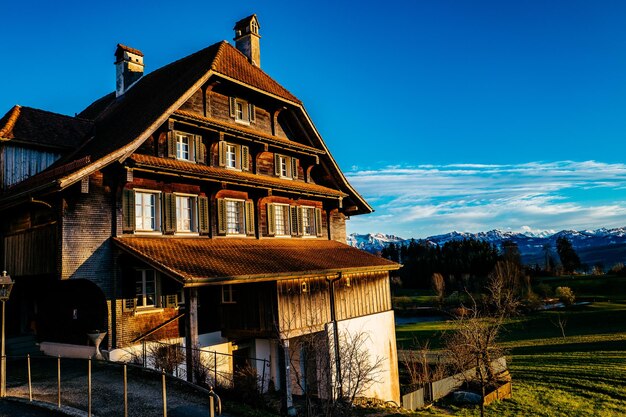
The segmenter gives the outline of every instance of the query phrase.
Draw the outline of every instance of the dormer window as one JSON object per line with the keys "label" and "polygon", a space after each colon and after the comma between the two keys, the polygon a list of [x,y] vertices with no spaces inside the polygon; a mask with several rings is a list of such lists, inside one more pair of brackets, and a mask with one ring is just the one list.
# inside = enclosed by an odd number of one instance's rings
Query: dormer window
{"label": "dormer window", "polygon": [[230,111],[230,115],[234,118],[237,123],[248,124],[255,122],[255,106],[251,103],[239,98],[234,97],[230,97],[229,101]]}

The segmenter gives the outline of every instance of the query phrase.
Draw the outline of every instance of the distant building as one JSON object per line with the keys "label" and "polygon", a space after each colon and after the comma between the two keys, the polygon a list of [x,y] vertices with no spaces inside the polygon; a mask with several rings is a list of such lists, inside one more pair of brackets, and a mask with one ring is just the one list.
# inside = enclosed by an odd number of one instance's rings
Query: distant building
{"label": "distant building", "polygon": [[[285,346],[292,345],[291,356],[299,357],[293,342],[307,334],[318,333],[328,348],[309,353],[317,358],[300,365],[309,367],[306,388],[320,395],[328,395],[328,381],[315,364],[330,359],[332,334],[346,331],[368,333],[367,351],[383,359],[382,380],[364,394],[398,402],[399,392],[394,320],[389,291],[389,272],[399,265],[345,245],[347,217],[369,213],[373,210],[346,180],[300,101],[260,69],[259,24],[255,14],[236,23],[236,46],[222,41],[145,75],[143,53],[119,44],[115,52],[116,89],[73,117],[16,105],[0,121],[1,222],[3,266],[17,282],[7,308],[9,337],[35,333],[39,341],[85,346],[87,332],[96,329],[108,332],[103,345],[112,357],[148,338],[211,350],[215,345],[228,352],[270,360],[269,375],[277,389],[288,387],[297,394],[300,390],[286,371]],[[187,365],[193,367],[194,356],[188,350]]]}

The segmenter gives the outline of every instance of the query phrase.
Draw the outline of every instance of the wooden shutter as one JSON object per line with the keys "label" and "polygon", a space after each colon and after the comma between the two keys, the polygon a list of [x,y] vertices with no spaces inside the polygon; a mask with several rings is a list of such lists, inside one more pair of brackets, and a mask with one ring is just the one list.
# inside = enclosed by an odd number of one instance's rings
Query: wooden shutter
{"label": "wooden shutter", "polygon": [[133,232],[135,228],[135,195],[134,190],[130,189],[123,189],[122,194],[122,232]]}
{"label": "wooden shutter", "polygon": [[315,210],[315,224],[316,236],[321,237],[322,235],[322,216],[321,209],[317,208]]}
{"label": "wooden shutter", "polygon": [[203,143],[202,142],[202,136],[200,135],[195,135],[194,137],[195,153],[195,158],[196,162],[204,164],[206,162],[205,147]]}
{"label": "wooden shutter", "polygon": [[290,213],[291,211],[289,206],[283,205],[278,208],[283,211],[283,220],[285,224],[285,234],[287,235],[291,234],[291,217]]}
{"label": "wooden shutter", "polygon": [[255,105],[251,103],[248,104],[249,117],[249,121],[252,123],[256,122],[255,121]]}
{"label": "wooden shutter", "polygon": [[128,298],[122,300],[122,308],[123,312],[134,312],[136,307],[136,298]]}
{"label": "wooden shutter", "polygon": [[277,207],[273,204],[269,203],[267,205],[267,219],[268,235],[273,236],[275,235],[275,209],[282,209],[282,206]]}
{"label": "wooden shutter", "polygon": [[168,157],[172,158],[176,158],[177,157],[176,146],[176,138],[175,131],[172,130],[168,132],[167,137],[167,153]]}
{"label": "wooden shutter", "polygon": [[218,214],[217,218],[218,226],[218,234],[225,235],[226,233],[227,220],[226,215],[227,215],[226,204],[226,200],[222,199],[217,199],[217,210]]}
{"label": "wooden shutter", "polygon": [[198,199],[198,229],[199,233],[209,233],[209,219],[208,198],[201,196]]}
{"label": "wooden shutter", "polygon": [[164,232],[169,233],[175,232],[176,228],[176,199],[174,195],[170,193],[164,193],[163,196],[163,228]]}
{"label": "wooden shutter", "polygon": [[298,179],[298,159],[296,158],[292,158],[291,162],[292,178],[294,179]]}
{"label": "wooden shutter", "polygon": [[218,144],[218,152],[219,166],[223,167],[226,166],[226,149],[227,143],[224,141],[220,141]]}
{"label": "wooden shutter", "polygon": [[291,224],[291,236],[302,236],[303,232],[302,215],[302,208],[297,206],[291,206],[290,208],[291,214],[290,218]]}
{"label": "wooden shutter", "polygon": [[275,154],[274,157],[274,161],[275,175],[280,176],[281,172],[280,161],[280,156],[279,154]]}
{"label": "wooden shutter", "polygon": [[252,201],[245,201],[245,227],[247,235],[255,235],[255,225],[254,218],[255,220],[254,211],[254,205]]}
{"label": "wooden shutter", "polygon": [[247,146],[242,146],[241,149],[241,169],[244,171],[249,171],[249,147]]}
{"label": "wooden shutter", "polygon": [[229,97],[229,105],[230,115],[231,117],[235,117],[236,109],[236,101],[235,97]]}

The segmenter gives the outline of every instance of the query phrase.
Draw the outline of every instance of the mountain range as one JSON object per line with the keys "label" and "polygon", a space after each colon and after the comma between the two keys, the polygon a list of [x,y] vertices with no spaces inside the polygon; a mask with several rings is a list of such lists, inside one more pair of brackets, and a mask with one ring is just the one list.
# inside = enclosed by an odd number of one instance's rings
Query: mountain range
{"label": "mountain range", "polygon": [[[530,265],[538,264],[543,265],[545,261],[545,253],[543,248],[546,244],[550,245],[554,258],[558,260],[556,253],[556,240],[560,237],[567,237],[584,264],[591,266],[601,263],[605,268],[609,268],[616,263],[621,262],[626,263],[626,227],[620,228],[577,231],[573,230],[564,230],[557,232],[549,231],[536,233],[530,232],[517,232],[494,230],[486,232],[470,233],[453,231],[445,234],[428,237],[424,239],[416,239],[435,245],[442,245],[451,240],[459,240],[472,238],[489,242],[501,248],[504,241],[514,241],[518,246],[524,263]],[[378,253],[385,247],[393,243],[397,245],[407,245],[412,239],[405,239],[397,236],[378,233],[374,234],[353,234],[348,235],[348,244],[372,253]]]}

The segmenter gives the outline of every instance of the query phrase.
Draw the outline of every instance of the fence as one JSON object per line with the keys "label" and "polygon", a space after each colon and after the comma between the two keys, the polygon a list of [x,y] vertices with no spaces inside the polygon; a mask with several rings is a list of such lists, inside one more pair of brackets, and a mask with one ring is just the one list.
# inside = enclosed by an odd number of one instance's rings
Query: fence
{"label": "fence", "polygon": [[[233,389],[241,379],[256,378],[260,392],[268,391],[269,377],[270,361],[266,359],[248,357],[241,355],[218,352],[214,350],[192,348],[192,353],[194,357],[194,374],[196,383],[202,386]],[[176,343],[171,344],[155,341],[142,341],[141,349],[129,351],[129,355],[125,360],[131,363],[159,371],[163,371],[168,374],[187,381],[186,348],[181,344]]]}
{"label": "fence", "polygon": [[213,416],[215,410],[221,409],[219,398],[211,391],[197,387],[168,376],[163,372],[157,372],[130,365],[86,359],[73,359],[57,357],[37,356],[15,357],[11,356],[7,358],[7,396],[54,404],[57,408],[70,407],[84,411],[90,416],[94,413],[101,417],[110,416],[128,416],[129,412],[134,415],[158,415],[167,416],[168,409],[191,405],[199,410],[201,415]]}
{"label": "fence", "polygon": [[[402,407],[411,410],[415,410],[422,407],[427,403],[436,401],[444,397],[461,386],[465,380],[472,377],[475,373],[474,369],[473,369],[447,377],[440,380],[427,383],[425,387],[401,396]],[[504,372],[507,368],[505,356],[492,361],[493,370],[496,373]],[[502,395],[498,398],[504,398]]]}

